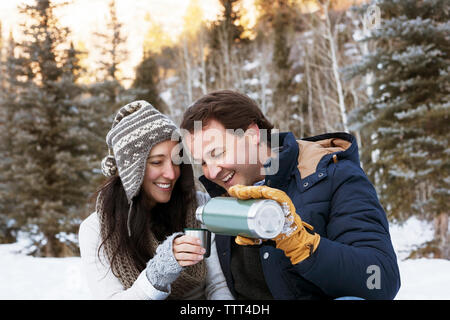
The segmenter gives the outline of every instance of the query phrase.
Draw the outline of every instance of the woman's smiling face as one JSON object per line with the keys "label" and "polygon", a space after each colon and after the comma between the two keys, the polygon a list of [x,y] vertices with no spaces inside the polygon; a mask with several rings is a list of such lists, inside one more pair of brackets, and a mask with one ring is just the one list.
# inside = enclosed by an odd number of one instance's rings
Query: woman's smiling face
{"label": "woman's smiling face", "polygon": [[143,184],[142,187],[147,196],[152,202],[161,203],[166,203],[170,200],[172,192],[176,182],[180,175],[180,166],[173,163],[171,157],[172,149],[179,143],[176,141],[166,140],[154,146],[151,150],[147,161]]}

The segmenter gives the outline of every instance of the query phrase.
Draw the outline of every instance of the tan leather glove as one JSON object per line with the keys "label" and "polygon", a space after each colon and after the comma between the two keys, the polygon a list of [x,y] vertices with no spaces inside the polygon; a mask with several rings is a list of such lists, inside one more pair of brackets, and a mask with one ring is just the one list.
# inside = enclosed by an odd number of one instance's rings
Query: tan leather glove
{"label": "tan leather glove", "polygon": [[[231,196],[242,200],[251,199],[259,199],[261,198],[275,200],[282,206],[285,216],[285,223],[282,231],[277,237],[273,239],[276,243],[276,247],[284,251],[286,256],[290,258],[292,264],[297,264],[310,256],[318,247],[320,240],[320,236],[316,233],[310,234],[305,228],[313,230],[312,226],[302,221],[300,217],[296,212],[295,207],[287,194],[283,191],[265,186],[252,186],[234,185],[227,191]],[[237,236],[235,242],[241,245],[258,244],[257,240],[261,243],[261,239],[253,239]]]}

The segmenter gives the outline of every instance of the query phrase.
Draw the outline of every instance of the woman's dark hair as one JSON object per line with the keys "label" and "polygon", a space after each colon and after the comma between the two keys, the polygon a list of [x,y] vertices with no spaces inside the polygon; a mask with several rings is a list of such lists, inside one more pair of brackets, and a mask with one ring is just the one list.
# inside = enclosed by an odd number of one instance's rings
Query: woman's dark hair
{"label": "woman's dark hair", "polygon": [[218,90],[205,95],[193,103],[185,112],[180,127],[192,133],[194,130],[194,121],[202,121],[202,127],[206,126],[210,120],[215,120],[221,123],[225,128],[234,130],[241,129],[245,131],[253,122],[257,125],[259,129],[267,129],[267,141],[270,145],[271,130],[273,126],[254,101],[246,95],[232,90]]}
{"label": "woman's dark hair", "polygon": [[145,192],[141,190],[133,200],[130,225],[131,237],[128,236],[127,225],[127,219],[129,207],[125,191],[120,178],[117,174],[107,180],[95,195],[95,200],[100,193],[104,204],[102,208],[104,216],[101,228],[105,228],[102,233],[102,242],[97,252],[100,258],[100,250],[116,233],[118,237],[118,245],[113,250],[112,256],[108,256],[113,274],[118,276],[117,263],[117,257],[123,255],[130,254],[135,264],[136,268],[140,271],[144,270],[146,264],[153,256],[154,252],[150,252],[148,233],[152,232],[157,240],[161,241],[175,232],[183,231],[188,213],[196,209],[197,205],[192,166],[188,164],[181,164],[179,177],[172,192],[170,201],[166,203],[159,203],[150,209],[148,205],[149,201]]}

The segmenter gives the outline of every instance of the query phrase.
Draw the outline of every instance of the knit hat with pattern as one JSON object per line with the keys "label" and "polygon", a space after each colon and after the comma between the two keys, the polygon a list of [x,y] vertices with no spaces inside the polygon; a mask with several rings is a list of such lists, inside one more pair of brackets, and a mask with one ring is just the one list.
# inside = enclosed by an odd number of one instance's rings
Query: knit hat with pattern
{"label": "knit hat with pattern", "polygon": [[132,102],[120,108],[114,119],[111,129],[106,136],[106,140],[109,150],[109,155],[102,160],[102,171],[105,176],[114,176],[117,172],[123,184],[129,204],[132,204],[133,197],[138,194],[143,180],[146,166],[146,162],[152,147],[161,142],[171,139],[175,131],[179,135],[179,130],[173,121],[153,107],[150,103],[142,100]]}

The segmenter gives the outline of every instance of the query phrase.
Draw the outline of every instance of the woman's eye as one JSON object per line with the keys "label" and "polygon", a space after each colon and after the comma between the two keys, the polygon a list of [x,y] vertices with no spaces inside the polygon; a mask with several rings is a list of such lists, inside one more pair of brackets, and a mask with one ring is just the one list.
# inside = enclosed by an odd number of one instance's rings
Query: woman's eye
{"label": "woman's eye", "polygon": [[151,162],[150,163],[150,164],[154,165],[158,165],[162,163],[159,161],[153,161]]}
{"label": "woman's eye", "polygon": [[221,156],[226,152],[224,151],[220,151],[222,152],[219,152],[212,157],[217,158]]}

